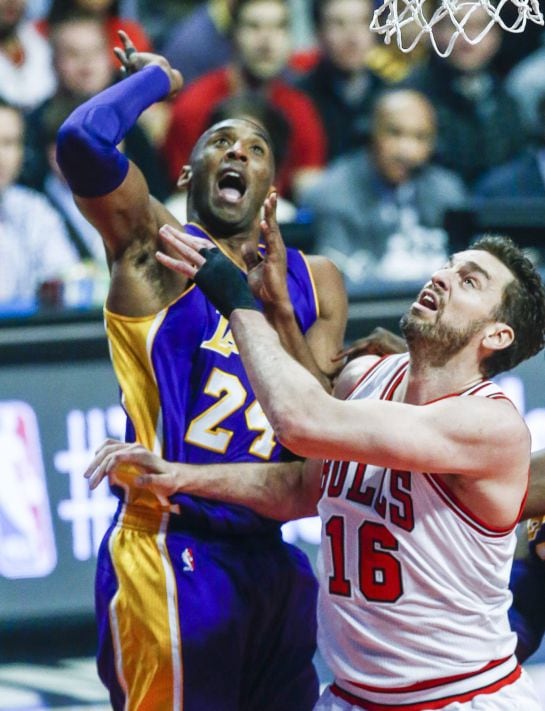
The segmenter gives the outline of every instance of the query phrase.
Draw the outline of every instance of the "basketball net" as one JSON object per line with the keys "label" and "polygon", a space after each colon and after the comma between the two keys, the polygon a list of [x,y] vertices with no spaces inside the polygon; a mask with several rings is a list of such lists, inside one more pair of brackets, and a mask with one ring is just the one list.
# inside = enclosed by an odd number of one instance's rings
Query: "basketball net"
{"label": "basketball net", "polygon": [[[494,4],[488,0],[438,0],[438,5],[434,11],[429,10],[433,0],[384,0],[383,4],[375,10],[370,27],[371,31],[384,36],[384,43],[389,44],[394,36],[400,51],[411,52],[424,35],[428,35],[433,48],[440,57],[449,56],[459,35],[471,44],[478,44],[495,23],[508,32],[519,33],[523,32],[528,21],[543,25],[544,19],[539,7],[539,0],[500,0]],[[474,12],[483,7],[490,19],[486,26],[475,36],[469,36],[464,28]],[[449,18],[452,24],[452,34],[446,48],[437,44],[434,31],[438,22],[447,22]],[[502,11],[509,5],[513,5],[517,12],[516,17],[507,23],[502,16]]]}

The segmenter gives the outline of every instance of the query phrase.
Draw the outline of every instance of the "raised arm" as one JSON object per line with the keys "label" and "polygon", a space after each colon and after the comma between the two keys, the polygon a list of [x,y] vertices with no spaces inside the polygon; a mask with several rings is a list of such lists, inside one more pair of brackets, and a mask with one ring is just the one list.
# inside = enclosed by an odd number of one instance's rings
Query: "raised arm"
{"label": "raised arm", "polygon": [[319,313],[316,321],[303,337],[295,318],[294,311],[287,288],[286,277],[286,250],[276,218],[277,195],[273,193],[264,201],[264,218],[261,223],[261,234],[266,247],[265,259],[257,260],[257,253],[246,249],[245,258],[249,269],[248,278],[253,292],[264,304],[267,318],[279,335],[283,347],[300,363],[320,381],[326,390],[331,390],[331,379],[336,369],[334,359],[343,342],[347,313],[347,299],[342,278],[339,271],[331,261],[319,256],[308,257],[308,262],[315,287]]}
{"label": "raised arm", "polygon": [[[490,400],[486,398],[447,398],[425,406],[377,400],[340,401],[324,393],[312,376],[291,359],[282,348],[276,335],[258,311],[238,309],[232,312],[230,322],[240,353],[257,396],[280,440],[293,451],[301,456],[369,461],[375,464],[400,469],[441,473],[456,473],[474,477],[495,476],[500,472],[506,472],[515,464],[520,470],[527,458],[520,456],[529,445],[529,434],[513,405],[504,400]],[[494,426],[487,427],[482,424],[492,422]]]}
{"label": "raised arm", "polygon": [[143,111],[154,103],[175,93],[182,85],[181,75],[163,58],[157,55],[136,52],[125,33],[120,33],[125,49],[117,52],[123,63],[134,74],[97,95],[77,108],[64,123],[58,133],[57,148],[58,163],[81,211],[102,235],[113,276],[108,306],[130,315],[150,313],[162,306],[170,294],[169,288],[179,291],[180,279],[162,273],[163,287],[150,289],[150,281],[161,281],[153,255],[156,246],[158,226],[164,222],[174,220],[164,208],[150,196],[146,182],[138,167],[124,156],[118,147]]}
{"label": "raised arm", "polygon": [[247,463],[200,465],[168,462],[140,445],[107,440],[99,449],[85,474],[91,489],[95,489],[104,478],[108,477],[110,484],[127,483],[128,478],[133,486],[149,489],[159,497],[169,497],[176,493],[185,493],[229,503],[245,505],[261,515],[283,521],[314,515],[319,496],[320,466],[319,462]]}

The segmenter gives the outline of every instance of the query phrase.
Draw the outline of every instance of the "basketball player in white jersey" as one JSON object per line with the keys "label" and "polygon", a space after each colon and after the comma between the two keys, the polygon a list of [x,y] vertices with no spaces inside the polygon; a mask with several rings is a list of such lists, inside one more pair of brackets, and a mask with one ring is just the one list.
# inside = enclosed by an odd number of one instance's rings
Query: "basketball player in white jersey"
{"label": "basketball player in white jersey", "polygon": [[[335,679],[318,703],[318,710],[418,711],[441,709],[452,711],[537,711],[542,708],[530,681],[514,658],[515,637],[506,616],[511,600],[507,582],[515,543],[515,529],[527,491],[530,456],[530,434],[518,411],[489,378],[540,351],[545,337],[545,291],[537,272],[509,239],[487,237],[456,255],[431,277],[401,322],[410,352],[381,358],[367,356],[352,362],[342,375],[336,388],[345,401],[327,395],[318,382],[283,350],[278,337],[252,299],[247,286],[218,251],[208,251],[200,238],[171,233],[165,237],[180,259],[158,254],[160,262],[193,278],[229,321],[252,385],[280,440],[294,452],[309,459],[298,473],[276,469],[266,476],[250,468],[229,478],[225,472],[203,478],[206,495],[242,502],[267,515],[282,519],[312,514],[317,503],[323,526],[320,562],[319,645]],[[156,462],[140,483],[152,487],[168,472],[171,485],[183,489],[190,477],[181,465]],[[267,232],[268,255],[263,263],[248,255],[255,287],[269,278],[280,236]]]}

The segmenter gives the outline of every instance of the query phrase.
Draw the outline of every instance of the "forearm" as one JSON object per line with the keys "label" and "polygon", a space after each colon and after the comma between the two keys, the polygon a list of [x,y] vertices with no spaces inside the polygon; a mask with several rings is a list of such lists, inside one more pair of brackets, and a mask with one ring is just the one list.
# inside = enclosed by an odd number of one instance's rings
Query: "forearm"
{"label": "forearm", "polygon": [[219,501],[247,506],[259,514],[274,519],[284,521],[314,515],[316,511],[316,497],[309,490],[303,477],[303,461],[293,461],[280,463],[239,463],[195,466],[175,463],[172,464],[177,491]]}
{"label": "forearm", "polygon": [[57,161],[73,192],[80,197],[98,197],[109,194],[121,184],[127,175],[129,164],[128,159],[116,148],[145,109],[168,95],[170,90],[169,76],[158,65],[149,66],[130,77],[108,88],[80,106],[73,112],[60,128],[57,141]]}
{"label": "forearm", "polygon": [[[304,419],[313,419],[304,417],[324,407],[324,400],[329,397],[312,374],[285,351],[281,344],[278,334],[259,312],[247,309],[236,309],[231,316],[230,323],[245,369],[257,398],[280,441],[289,448],[295,430]],[[314,456],[314,454],[292,449],[296,454]]]}
{"label": "forearm", "polygon": [[308,344],[297,323],[293,309],[291,305],[276,309],[266,309],[265,312],[268,320],[277,332],[283,347],[291,356],[315,377],[327,392],[331,392],[331,382],[329,377],[320,368]]}

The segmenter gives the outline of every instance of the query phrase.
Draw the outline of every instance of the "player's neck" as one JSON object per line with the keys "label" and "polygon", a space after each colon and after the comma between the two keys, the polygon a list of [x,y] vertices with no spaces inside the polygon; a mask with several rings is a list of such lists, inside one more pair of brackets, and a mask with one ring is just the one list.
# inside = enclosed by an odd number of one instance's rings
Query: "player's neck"
{"label": "player's neck", "polygon": [[396,392],[396,399],[411,404],[423,404],[454,394],[463,392],[484,379],[475,363],[468,363],[466,359],[453,357],[446,364],[434,365],[427,362],[421,362],[417,359],[412,359],[405,377]]}
{"label": "player's neck", "polygon": [[257,230],[250,230],[230,235],[226,235],[218,234],[218,232],[209,230],[197,221],[192,222],[202,229],[207,236],[211,238],[215,245],[232,261],[241,269],[247,272],[246,264],[242,255],[242,249],[245,244],[252,244],[257,247],[259,240],[259,234]]}

